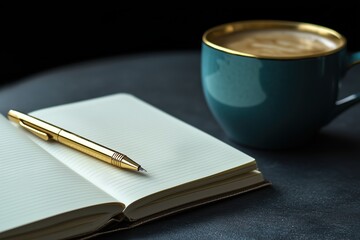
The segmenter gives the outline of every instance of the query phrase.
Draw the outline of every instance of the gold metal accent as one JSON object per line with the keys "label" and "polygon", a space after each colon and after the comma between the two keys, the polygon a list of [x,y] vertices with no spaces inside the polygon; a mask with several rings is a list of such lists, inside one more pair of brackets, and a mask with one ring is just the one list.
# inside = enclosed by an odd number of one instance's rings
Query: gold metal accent
{"label": "gold metal accent", "polygon": [[121,164],[123,159],[125,155],[121,154],[122,153],[115,152],[112,157],[111,160],[111,164],[115,166],[121,167]]}
{"label": "gold metal accent", "polygon": [[48,140],[51,139],[59,142],[67,146],[91,156],[105,162],[118,167],[136,171],[142,169],[139,164],[129,158],[125,155],[110,149],[87,139],[65,130],[46,122],[36,118],[13,110],[8,111],[8,117],[10,120],[19,124],[27,130],[44,140]]}
{"label": "gold metal accent", "polygon": [[[59,128],[53,125],[41,120],[31,116],[12,110],[11,109],[8,113],[8,119],[12,121],[19,124],[19,125],[24,126],[25,124],[25,129],[26,129],[45,140],[52,139],[57,141],[57,138],[58,134],[61,130],[61,128]],[[48,139],[46,139],[45,135],[47,135]]]}
{"label": "gold metal accent", "polygon": [[[329,55],[339,51],[346,46],[346,38],[339,33],[331,29],[318,25],[308,23],[298,22],[285,21],[271,20],[252,20],[250,21],[244,21],[229,23],[217,26],[210,29],[204,33],[202,39],[205,44],[213,48],[230,54],[249,57],[255,58],[266,59],[276,59],[280,60],[293,59],[301,59],[310,58]],[[336,48],[324,52],[301,56],[260,56],[230,49],[221,45],[221,43],[219,43],[219,39],[224,36],[237,32],[249,30],[259,30],[262,29],[279,29],[296,30],[304,32],[313,33],[317,34],[333,41],[337,44]]]}
{"label": "gold metal accent", "polygon": [[42,139],[47,141],[48,139],[49,141],[49,136],[47,134],[40,131],[34,128],[27,125],[22,121],[19,121],[19,125],[23,127]]}
{"label": "gold metal accent", "polygon": [[139,171],[140,165],[139,165],[128,157],[127,156],[117,152],[115,152],[112,157],[111,162],[112,165],[127,169]]}

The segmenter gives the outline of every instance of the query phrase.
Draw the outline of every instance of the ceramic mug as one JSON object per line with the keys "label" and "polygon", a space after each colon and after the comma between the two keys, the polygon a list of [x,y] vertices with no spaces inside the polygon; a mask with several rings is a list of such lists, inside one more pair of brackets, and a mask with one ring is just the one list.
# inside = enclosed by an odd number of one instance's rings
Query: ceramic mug
{"label": "ceramic mug", "polygon": [[201,63],[203,91],[210,110],[227,135],[233,140],[241,144],[254,147],[268,149],[292,147],[306,142],[315,135],[320,128],[328,123],[339,114],[356,103],[360,102],[360,93],[354,94],[338,101],[339,80],[343,78],[348,68],[353,65],[360,62],[360,53],[349,54],[346,50],[346,39],[340,34],[332,29],[312,24],[296,22],[261,20],[257,21],[245,21],[226,24],[212,28],[203,34]]}

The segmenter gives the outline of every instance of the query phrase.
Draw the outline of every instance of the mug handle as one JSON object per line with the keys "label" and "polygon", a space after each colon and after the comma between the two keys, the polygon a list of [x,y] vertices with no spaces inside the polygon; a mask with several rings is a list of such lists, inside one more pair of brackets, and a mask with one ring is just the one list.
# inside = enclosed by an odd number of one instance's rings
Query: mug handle
{"label": "mug handle", "polygon": [[[335,111],[334,112],[332,117],[330,118],[332,119],[339,115],[341,113],[357,103],[359,103],[360,101],[360,92],[357,92],[357,93],[350,95],[342,99],[336,101]],[[348,65],[348,70],[354,66],[358,64],[360,64],[360,52],[355,52],[357,53],[352,53],[348,58],[347,67]]]}

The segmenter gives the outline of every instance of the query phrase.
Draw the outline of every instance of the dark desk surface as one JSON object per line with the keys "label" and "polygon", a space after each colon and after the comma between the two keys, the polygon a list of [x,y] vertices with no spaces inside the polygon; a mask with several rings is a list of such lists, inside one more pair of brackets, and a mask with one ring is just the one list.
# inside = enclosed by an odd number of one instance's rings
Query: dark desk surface
{"label": "dark desk surface", "polygon": [[[172,216],[152,222],[131,230],[109,234],[101,238],[106,239],[154,238],[159,239],[238,239],[242,238],[257,239],[360,239],[360,105],[354,107],[343,114],[322,130],[316,140],[307,147],[289,151],[264,151],[245,148],[229,142],[210,114],[202,95],[200,75],[200,60],[198,52],[171,53],[136,55],[97,61],[56,69],[29,78],[12,86],[0,89],[0,111],[3,115],[11,108],[26,112],[41,108],[100,96],[120,92],[128,92],[185,121],[255,157],[260,168],[268,180],[272,181],[273,186],[194,209]],[[360,90],[360,72],[360,68],[351,70],[343,84],[343,94]]]}

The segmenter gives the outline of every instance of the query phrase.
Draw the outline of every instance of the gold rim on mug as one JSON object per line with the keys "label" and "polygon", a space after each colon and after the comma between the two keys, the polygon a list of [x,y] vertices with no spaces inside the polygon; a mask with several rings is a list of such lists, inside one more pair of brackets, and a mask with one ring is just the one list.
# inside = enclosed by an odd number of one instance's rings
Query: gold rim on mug
{"label": "gold rim on mug", "polygon": [[[346,38],[342,35],[334,30],[318,25],[308,23],[287,21],[275,20],[252,20],[246,21],[234,22],[216,26],[206,31],[203,35],[202,39],[205,44],[215,49],[231,54],[255,58],[266,59],[301,59],[310,58],[329,55],[333,53],[337,52],[346,46]],[[249,30],[253,30],[274,29],[274,28],[279,29],[294,30],[316,34],[332,40],[336,43],[337,47],[333,49],[319,53],[312,54],[300,56],[261,56],[230,49],[221,45],[216,43],[216,39],[229,34],[237,32]]]}

